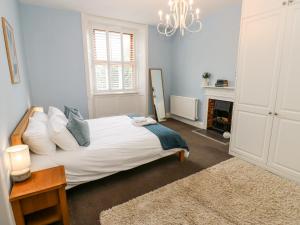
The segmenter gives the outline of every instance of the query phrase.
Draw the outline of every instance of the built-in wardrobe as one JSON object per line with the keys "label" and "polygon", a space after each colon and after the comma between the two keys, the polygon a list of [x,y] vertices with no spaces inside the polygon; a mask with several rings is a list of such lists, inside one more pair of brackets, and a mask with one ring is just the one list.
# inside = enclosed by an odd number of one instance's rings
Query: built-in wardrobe
{"label": "built-in wardrobe", "polygon": [[237,88],[233,119],[232,136],[230,147],[230,153],[234,155],[266,168],[273,172],[300,182],[300,0],[243,0],[241,28],[237,72]]}

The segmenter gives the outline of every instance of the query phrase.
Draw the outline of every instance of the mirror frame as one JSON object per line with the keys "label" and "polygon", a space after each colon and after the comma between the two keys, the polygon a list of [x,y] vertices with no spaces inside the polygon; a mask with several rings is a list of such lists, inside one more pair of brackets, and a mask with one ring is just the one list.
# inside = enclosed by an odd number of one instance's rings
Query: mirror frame
{"label": "mirror frame", "polygon": [[[157,121],[160,122],[158,119],[158,118],[154,102],[153,91],[152,81],[151,72],[153,70],[160,70],[161,74],[162,86],[163,97],[164,103],[164,108],[166,108],[165,103],[165,94],[164,85],[163,72],[161,68],[149,68],[149,74],[150,88],[152,103],[152,109],[154,114]],[[165,119],[167,119],[166,117],[166,113],[165,115]]]}

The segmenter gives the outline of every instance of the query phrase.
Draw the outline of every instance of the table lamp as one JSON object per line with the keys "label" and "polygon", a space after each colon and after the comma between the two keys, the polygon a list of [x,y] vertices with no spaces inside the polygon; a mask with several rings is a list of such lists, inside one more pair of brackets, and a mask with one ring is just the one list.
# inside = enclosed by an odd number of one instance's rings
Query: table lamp
{"label": "table lamp", "polygon": [[23,181],[27,179],[31,176],[30,167],[31,163],[30,158],[29,147],[26,145],[15,145],[17,146],[12,146],[8,148],[6,150],[9,155],[10,162],[11,168],[11,176],[13,181],[15,182],[19,182]]}

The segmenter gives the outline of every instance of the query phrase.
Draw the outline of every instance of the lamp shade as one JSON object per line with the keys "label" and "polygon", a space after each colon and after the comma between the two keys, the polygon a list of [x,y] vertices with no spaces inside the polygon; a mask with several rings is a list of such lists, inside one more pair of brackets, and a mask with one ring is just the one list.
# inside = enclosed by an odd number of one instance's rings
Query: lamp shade
{"label": "lamp shade", "polygon": [[11,175],[14,176],[21,175],[28,172],[30,169],[30,165],[31,165],[29,149],[27,145],[17,145],[7,148],[7,150],[6,150],[9,155],[11,168]]}

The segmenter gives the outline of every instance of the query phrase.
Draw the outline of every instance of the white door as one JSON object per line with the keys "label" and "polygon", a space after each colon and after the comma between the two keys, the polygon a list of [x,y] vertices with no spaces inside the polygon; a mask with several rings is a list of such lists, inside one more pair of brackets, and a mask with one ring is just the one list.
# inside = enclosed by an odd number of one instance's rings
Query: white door
{"label": "white door", "polygon": [[300,181],[300,64],[300,2],[290,5],[288,10],[287,27],[285,32],[285,41],[283,55],[283,62],[280,76],[278,94],[276,108],[276,112],[277,116],[275,116],[273,132],[270,148],[269,166],[284,172],[288,175],[295,177]]}
{"label": "white door", "polygon": [[237,93],[234,110],[233,121],[233,132],[230,147],[230,153],[263,164],[267,163],[268,151],[270,141],[273,118],[272,112],[274,111],[277,89],[277,82],[280,70],[280,52],[282,40],[285,15],[286,11],[284,6],[280,10],[276,10],[269,13],[249,18],[243,19],[241,27],[241,33],[237,77]]}
{"label": "white door", "polygon": [[275,10],[277,10],[283,7],[288,5],[289,0],[243,0],[243,10],[242,8],[243,14],[243,18],[253,16],[257,16],[257,15],[266,13],[271,12]]}

